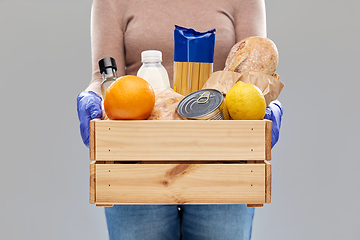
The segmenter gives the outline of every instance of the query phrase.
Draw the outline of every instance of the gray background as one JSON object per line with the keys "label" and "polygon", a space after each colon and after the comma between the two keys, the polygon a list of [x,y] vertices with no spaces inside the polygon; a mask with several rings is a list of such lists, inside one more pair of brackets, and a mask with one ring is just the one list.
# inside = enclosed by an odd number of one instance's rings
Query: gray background
{"label": "gray background", "polygon": [[[103,209],[88,204],[89,152],[80,139],[76,109],[76,97],[87,85],[91,79],[90,19],[91,1],[0,0],[0,17],[1,129],[1,166],[0,239],[95,239],[108,239]],[[358,150],[360,134],[358,104],[360,56],[359,13],[360,1],[311,1],[267,0],[268,37],[277,44],[280,54],[278,73],[286,85],[279,98],[285,108],[280,140],[272,152],[273,180],[272,203],[256,210],[253,231],[253,240],[324,239],[360,239],[359,220],[360,208],[358,204],[360,183],[358,173],[360,167]]]}

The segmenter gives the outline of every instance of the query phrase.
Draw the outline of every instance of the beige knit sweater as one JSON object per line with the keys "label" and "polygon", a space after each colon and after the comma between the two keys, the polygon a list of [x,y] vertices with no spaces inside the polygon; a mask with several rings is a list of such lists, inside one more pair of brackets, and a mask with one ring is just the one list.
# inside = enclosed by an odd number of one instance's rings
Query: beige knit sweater
{"label": "beige knit sweater", "polygon": [[154,0],[150,1],[140,0],[94,0],[91,15],[91,35],[93,72],[92,81],[87,90],[91,90],[100,94],[100,85],[102,78],[99,71],[98,62],[103,57],[113,57],[116,61],[118,68],[118,76],[129,75],[135,75],[141,65],[141,52],[145,50],[160,50],[163,54],[163,65],[168,70],[171,86],[173,77],[174,37],[175,25],[194,29],[201,32],[216,28],[215,38],[214,71],[223,69],[228,52],[235,43],[249,36],[266,36],[265,4],[263,0]]}

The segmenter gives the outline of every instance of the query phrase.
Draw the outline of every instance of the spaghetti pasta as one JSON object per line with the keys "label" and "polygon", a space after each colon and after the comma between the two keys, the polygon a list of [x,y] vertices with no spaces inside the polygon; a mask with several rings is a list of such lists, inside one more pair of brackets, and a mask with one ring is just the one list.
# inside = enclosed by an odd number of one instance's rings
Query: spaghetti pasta
{"label": "spaghetti pasta", "polygon": [[181,80],[182,68],[182,64],[181,64],[178,62],[174,62],[174,74],[173,79],[174,85],[173,87],[174,91],[180,93],[181,91]]}
{"label": "spaghetti pasta", "polygon": [[183,95],[187,95],[193,92],[200,90],[210,76],[212,72],[213,64],[211,63],[187,62],[174,62],[174,91],[175,91]]}
{"label": "spaghetti pasta", "polygon": [[211,63],[202,63],[200,64],[200,68],[199,85],[199,89],[201,89],[204,85],[206,81],[207,81],[211,74],[213,69],[213,64]]}
{"label": "spaghetti pasta", "polygon": [[181,68],[182,66],[181,79],[181,94],[184,95],[187,91],[188,80],[187,82],[189,75],[189,64],[188,62],[184,62],[183,64],[182,62]]}
{"label": "spaghetti pasta", "polygon": [[198,90],[199,90],[199,77],[200,63],[192,63],[193,67],[192,68],[192,78],[190,82],[191,82],[191,91],[189,92],[194,92]]}

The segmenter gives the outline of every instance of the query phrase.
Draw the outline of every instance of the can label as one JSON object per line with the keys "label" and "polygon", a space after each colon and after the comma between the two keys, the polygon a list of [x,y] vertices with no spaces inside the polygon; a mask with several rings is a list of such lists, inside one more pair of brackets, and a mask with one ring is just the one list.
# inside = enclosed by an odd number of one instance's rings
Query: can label
{"label": "can label", "polygon": [[192,93],[188,95],[178,104],[177,111],[180,116],[186,119],[209,120],[228,120],[229,116],[223,96],[221,92],[215,89],[203,89]]}

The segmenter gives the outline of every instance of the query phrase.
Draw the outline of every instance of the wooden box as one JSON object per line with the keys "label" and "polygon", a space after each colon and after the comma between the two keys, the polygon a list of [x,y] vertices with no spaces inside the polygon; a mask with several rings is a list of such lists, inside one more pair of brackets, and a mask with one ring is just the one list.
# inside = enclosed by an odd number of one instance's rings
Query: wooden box
{"label": "wooden box", "polygon": [[186,121],[126,121],[92,120],[90,124],[90,137],[89,141],[90,157],[93,161],[90,165],[90,203],[100,206],[111,206],[115,204],[248,204],[248,206],[262,206],[262,204],[271,202],[271,164],[267,161],[271,160],[271,121],[266,120],[250,121],[223,120],[215,121],[204,121],[200,120]]}

